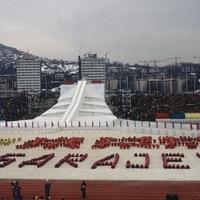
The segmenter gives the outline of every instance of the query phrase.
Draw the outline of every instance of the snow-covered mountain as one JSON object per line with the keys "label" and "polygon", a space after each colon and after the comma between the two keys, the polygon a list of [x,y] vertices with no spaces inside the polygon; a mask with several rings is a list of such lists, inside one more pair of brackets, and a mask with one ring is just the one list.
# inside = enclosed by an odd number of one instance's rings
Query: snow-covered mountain
{"label": "snow-covered mountain", "polygon": [[66,72],[64,73],[71,72],[78,72],[78,66],[77,62],[73,61],[60,60],[56,59],[52,59],[36,56],[24,51],[19,50],[15,48],[6,46],[2,44],[0,44],[0,74],[12,74],[16,73],[16,63],[17,59],[24,58],[37,58],[41,60],[42,70],[43,73],[49,73],[49,74],[57,72]]}

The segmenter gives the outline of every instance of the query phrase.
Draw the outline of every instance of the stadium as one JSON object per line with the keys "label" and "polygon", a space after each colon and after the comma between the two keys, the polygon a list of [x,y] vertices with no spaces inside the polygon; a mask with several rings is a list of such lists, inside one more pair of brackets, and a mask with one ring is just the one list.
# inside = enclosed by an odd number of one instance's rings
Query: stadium
{"label": "stadium", "polygon": [[104,85],[100,83],[90,83],[84,80],[72,85],[62,85],[58,103],[41,115],[31,120],[11,121],[0,123],[1,160],[0,165],[0,187],[1,189],[0,198],[4,199],[12,199],[11,181],[18,180],[21,187],[21,194],[24,199],[32,199],[37,195],[39,196],[44,195],[43,187],[47,180],[52,184],[52,188],[50,192],[51,199],[81,199],[80,190],[80,184],[84,179],[87,183],[87,199],[119,199],[156,200],[167,199],[198,200],[200,197],[200,176],[199,172],[200,160],[200,151],[199,146],[200,140],[199,121],[183,119],[179,120],[165,119],[160,119],[155,122],[145,121],[138,121],[119,119],[113,114],[107,105],[104,98]]}

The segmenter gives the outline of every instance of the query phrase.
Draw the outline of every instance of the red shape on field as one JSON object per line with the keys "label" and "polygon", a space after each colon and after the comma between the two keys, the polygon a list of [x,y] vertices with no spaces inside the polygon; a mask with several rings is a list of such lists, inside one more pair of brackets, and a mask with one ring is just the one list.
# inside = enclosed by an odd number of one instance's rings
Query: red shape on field
{"label": "red shape on field", "polygon": [[55,168],[59,168],[62,164],[66,162],[73,167],[77,168],[78,166],[77,162],[78,163],[79,162],[83,162],[88,156],[87,152],[86,154],[80,154],[76,153],[78,154],[67,154],[65,157],[58,161],[59,162],[55,164]]}
{"label": "red shape on field", "polygon": [[16,160],[15,158],[9,158],[12,157],[25,157],[25,154],[23,153],[9,153],[5,154],[1,156],[0,157],[0,168],[6,167],[7,166],[13,162],[17,161]]}
{"label": "red shape on field", "polygon": [[129,159],[126,163],[126,168],[136,168],[145,169],[149,168],[150,161],[150,157],[148,153],[138,153],[140,154],[136,153],[135,152],[134,157],[144,157],[145,159],[145,160],[144,164],[131,164],[130,160]]}
{"label": "red shape on field", "polygon": [[26,165],[37,165],[38,168],[41,167],[54,157],[56,155],[53,153],[51,154],[46,154],[37,158],[32,158],[34,159],[24,161],[17,166],[20,167],[20,168]]}
{"label": "red shape on field", "polygon": [[[182,158],[185,157],[183,153],[162,153],[162,156],[161,154],[163,161],[163,167],[166,169],[190,169],[190,166],[189,165],[179,164],[182,162]],[[180,163],[178,164],[169,164],[170,162],[175,163]]]}
{"label": "red shape on field", "polygon": [[[95,169],[99,166],[111,166],[111,167],[113,170],[116,166],[119,160],[119,156],[120,157],[118,153],[114,154],[112,154],[101,159],[94,162],[91,167],[93,169]],[[109,162],[109,160],[110,160],[113,159],[115,160]]]}

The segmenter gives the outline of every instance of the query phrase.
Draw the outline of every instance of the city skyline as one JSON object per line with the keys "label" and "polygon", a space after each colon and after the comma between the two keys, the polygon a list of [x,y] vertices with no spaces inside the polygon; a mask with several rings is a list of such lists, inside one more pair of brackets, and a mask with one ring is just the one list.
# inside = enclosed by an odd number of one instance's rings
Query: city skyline
{"label": "city skyline", "polygon": [[108,51],[108,57],[112,60],[134,63],[144,59],[148,60],[156,58],[160,59],[177,56],[181,56],[183,61],[193,61],[192,58],[200,55],[199,47],[200,43],[199,32],[200,34],[200,16],[199,12],[200,4],[199,0],[171,0],[167,1],[151,0],[103,0],[99,1],[89,0],[82,1],[62,0],[55,1],[51,0],[31,0],[27,1],[23,0],[7,0],[9,1],[0,0],[1,13],[0,14],[0,43],[15,47],[24,50],[28,50],[32,53],[38,55],[53,58],[62,58],[68,60],[72,60],[77,59],[77,55],[89,52],[99,53],[97,55],[104,56]]}

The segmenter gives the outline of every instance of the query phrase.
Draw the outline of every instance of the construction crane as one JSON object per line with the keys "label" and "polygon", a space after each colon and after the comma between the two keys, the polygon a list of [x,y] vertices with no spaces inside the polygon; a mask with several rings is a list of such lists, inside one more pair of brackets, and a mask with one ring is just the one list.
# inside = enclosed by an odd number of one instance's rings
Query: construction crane
{"label": "construction crane", "polygon": [[158,60],[154,59],[152,60],[139,61],[138,63],[141,63],[145,66],[149,66],[150,63],[153,63],[154,67],[157,67],[157,64],[163,62],[167,62],[163,60]]}
{"label": "construction crane", "polygon": [[197,59],[198,59],[198,60],[200,64],[200,56],[195,56],[192,58]]}
{"label": "construction crane", "polygon": [[178,62],[179,59],[180,61],[181,57],[171,57],[169,58],[165,58],[168,60],[174,60],[175,66],[177,66]]}
{"label": "construction crane", "polygon": [[158,65],[156,64],[163,62],[167,62],[163,60],[159,60],[153,59],[154,60],[150,60],[149,63],[153,63],[154,65],[154,67],[158,67]]}
{"label": "construction crane", "polygon": [[149,61],[145,60],[144,61],[140,61],[137,63],[141,63],[145,66],[149,66]]}
{"label": "construction crane", "polygon": [[[145,61],[140,61],[137,63],[142,63],[144,67],[146,72],[149,73],[150,69],[149,62],[148,60],[143,60]],[[142,72],[144,72],[143,69]]]}
{"label": "construction crane", "polygon": [[108,52],[106,52],[105,54],[105,58],[107,61],[108,57]]}
{"label": "construction crane", "polygon": [[155,68],[156,66],[157,68],[157,62],[159,62],[155,59],[151,60],[150,59],[149,63],[153,63]]}

